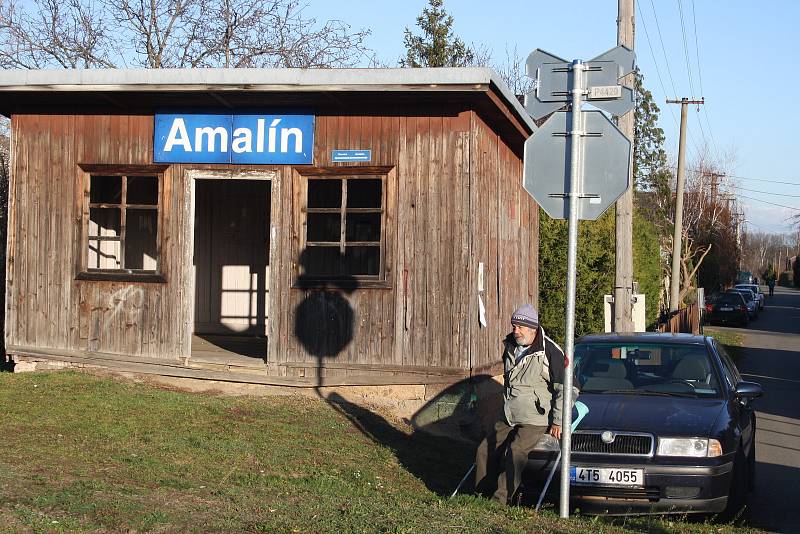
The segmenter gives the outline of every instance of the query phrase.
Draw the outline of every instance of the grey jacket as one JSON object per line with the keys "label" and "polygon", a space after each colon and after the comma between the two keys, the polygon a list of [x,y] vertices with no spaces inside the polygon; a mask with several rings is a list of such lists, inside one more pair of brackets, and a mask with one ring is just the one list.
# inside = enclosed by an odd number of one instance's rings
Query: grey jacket
{"label": "grey jacket", "polygon": [[[522,424],[541,426],[547,426],[552,423],[561,426],[562,416],[562,398],[565,361],[563,350],[545,334],[544,329],[540,327],[536,339],[526,350],[519,362],[515,362],[515,351],[517,345],[513,335],[509,334],[504,341],[503,361],[504,365],[504,410],[507,423],[512,426]],[[573,387],[573,404],[578,394],[578,388]]]}

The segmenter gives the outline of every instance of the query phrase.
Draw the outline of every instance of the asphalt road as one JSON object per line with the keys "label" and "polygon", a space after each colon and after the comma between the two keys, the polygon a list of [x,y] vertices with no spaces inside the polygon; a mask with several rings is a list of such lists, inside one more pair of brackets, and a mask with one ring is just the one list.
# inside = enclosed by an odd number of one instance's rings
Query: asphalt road
{"label": "asphalt road", "polygon": [[756,489],[749,497],[745,523],[771,532],[793,533],[800,532],[800,390],[800,291],[776,287],[774,298],[768,298],[760,317],[745,329],[736,329],[744,334],[744,348],[736,364],[745,379],[761,383],[766,394],[756,401],[757,420],[756,447]]}

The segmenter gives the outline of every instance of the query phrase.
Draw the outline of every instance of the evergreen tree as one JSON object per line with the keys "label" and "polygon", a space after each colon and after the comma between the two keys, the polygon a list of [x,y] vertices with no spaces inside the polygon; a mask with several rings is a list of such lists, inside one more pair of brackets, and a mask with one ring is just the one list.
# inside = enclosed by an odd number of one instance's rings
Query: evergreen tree
{"label": "evergreen tree", "polygon": [[[634,170],[637,188],[641,192],[636,198],[633,223],[633,251],[634,277],[646,299],[646,321],[648,328],[653,326],[659,313],[662,282],[662,248],[672,228],[668,223],[671,203],[669,185],[670,174],[666,164],[663,129],[656,127],[659,109],[653,101],[651,93],[644,89],[642,75],[637,70],[636,83],[637,105],[635,116]],[[581,221],[579,227],[576,303],[576,336],[604,330],[603,295],[613,294],[615,266],[615,217],[613,207],[596,221]],[[540,310],[541,320],[556,341],[563,341],[565,333],[565,294],[563,289],[566,278],[567,222],[550,218],[540,209],[540,259],[539,264]]]}
{"label": "evergreen tree", "polygon": [[667,156],[664,148],[665,136],[663,130],[657,125],[660,109],[654,101],[651,92],[643,86],[643,76],[637,67],[635,74],[635,82],[634,86],[636,103],[634,125],[634,135],[635,141],[633,149],[634,179],[637,190],[642,191],[651,191],[659,189],[663,185],[668,184],[670,175],[667,168]]}
{"label": "evergreen tree", "polygon": [[638,284],[639,293],[645,294],[645,312],[647,329],[649,330],[655,325],[660,309],[660,299],[662,287],[662,267],[661,242],[656,225],[641,215],[635,207],[633,221],[633,253],[634,277]]}
{"label": "evergreen tree", "polygon": [[[579,221],[576,282],[575,336],[596,332],[602,332],[604,327],[604,295],[613,293],[615,253],[615,217],[612,209],[595,221]],[[566,294],[563,288],[566,280],[568,229],[567,221],[551,219],[544,211],[540,210],[539,304],[541,321],[550,336],[561,344],[565,337],[565,316]]]}
{"label": "evergreen tree", "polygon": [[634,121],[634,149],[633,166],[635,194],[633,254],[634,258],[634,279],[638,281],[640,290],[646,295],[646,315],[648,325],[653,325],[659,313],[663,278],[670,268],[666,252],[672,233],[672,214],[674,206],[670,185],[672,174],[667,165],[667,156],[664,148],[665,136],[663,130],[657,125],[660,109],[653,99],[652,93],[645,88],[642,74],[637,68],[635,72],[634,90],[636,102]]}
{"label": "evergreen tree", "polygon": [[407,27],[405,31],[404,43],[406,48],[406,57],[400,60],[401,66],[417,68],[422,67],[463,67],[472,63],[475,56],[474,52],[459,38],[452,33],[453,17],[446,12],[443,7],[444,0],[429,0],[429,7],[424,8],[422,14],[417,19],[417,26],[424,32],[421,36],[413,34]]}

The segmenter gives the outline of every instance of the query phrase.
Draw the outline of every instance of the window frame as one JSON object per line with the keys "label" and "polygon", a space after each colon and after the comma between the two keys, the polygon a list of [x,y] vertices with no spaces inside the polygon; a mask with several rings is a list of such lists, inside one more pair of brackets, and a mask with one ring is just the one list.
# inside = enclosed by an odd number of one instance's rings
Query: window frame
{"label": "window frame", "polygon": [[[375,246],[379,251],[378,275],[308,275],[303,272],[299,261],[294,262],[294,279],[293,288],[365,288],[390,289],[392,285],[390,276],[392,270],[387,260],[392,242],[392,233],[388,223],[392,218],[388,212],[392,204],[394,167],[372,166],[347,166],[339,167],[295,168],[297,176],[295,191],[296,204],[295,223],[296,258],[310,246],[331,246],[338,243],[341,250],[349,247],[346,238],[346,217],[348,213],[380,213],[381,226],[380,241],[368,241],[350,242],[349,246]],[[346,208],[346,179],[381,179],[381,208]],[[340,208],[308,208],[308,184],[310,179],[333,179],[342,181],[342,195]],[[318,241],[308,241],[307,236],[308,215],[315,213],[339,213],[341,217],[340,238],[338,242]]]}
{"label": "window frame", "polygon": [[[165,283],[166,279],[163,273],[162,240],[164,188],[164,176],[169,165],[125,165],[79,164],[82,174],[82,194],[80,211],[81,215],[79,237],[77,244],[79,250],[76,256],[78,259],[75,280],[119,281]],[[120,259],[124,263],[127,209],[155,209],[150,205],[127,204],[126,185],[128,177],[155,176],[158,182],[157,204],[155,208],[157,224],[156,231],[156,270],[132,269],[97,269],[89,267],[89,240],[118,241],[120,245]],[[111,239],[104,239],[100,236],[89,236],[90,208],[120,209],[120,235]],[[105,176],[120,176],[122,180],[122,192],[119,204],[99,203],[95,205],[90,202],[91,177],[100,175]]]}

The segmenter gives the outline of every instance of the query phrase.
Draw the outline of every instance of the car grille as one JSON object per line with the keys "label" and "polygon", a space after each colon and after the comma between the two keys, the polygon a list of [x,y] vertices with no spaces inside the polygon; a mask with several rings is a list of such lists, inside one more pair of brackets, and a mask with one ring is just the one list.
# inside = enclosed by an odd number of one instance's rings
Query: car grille
{"label": "car grille", "polygon": [[573,453],[622,455],[631,456],[643,456],[648,457],[653,455],[653,447],[654,437],[649,434],[620,432],[612,432],[613,441],[609,443],[604,442],[601,436],[603,432],[585,431],[578,431],[573,434],[571,440],[571,449]]}
{"label": "car grille", "polygon": [[658,487],[635,488],[622,488],[591,486],[572,486],[570,490],[573,496],[606,498],[611,499],[638,500],[647,500],[653,502],[660,500],[660,491]]}

